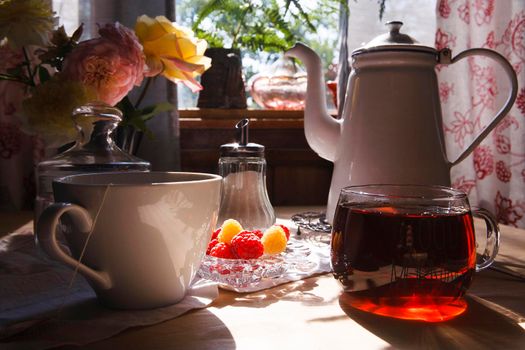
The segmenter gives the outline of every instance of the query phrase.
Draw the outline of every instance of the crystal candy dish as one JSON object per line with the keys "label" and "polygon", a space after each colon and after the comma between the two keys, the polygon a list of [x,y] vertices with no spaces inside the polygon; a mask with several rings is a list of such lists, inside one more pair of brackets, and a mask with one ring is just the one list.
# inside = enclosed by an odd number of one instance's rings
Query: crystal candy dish
{"label": "crystal candy dish", "polygon": [[230,286],[236,288],[244,288],[260,282],[264,279],[273,278],[277,278],[283,275],[286,270],[284,259],[282,255],[268,256],[264,256],[258,259],[231,259],[217,258],[212,256],[206,255],[202,263],[198,273],[199,277],[217,282],[222,285]]}
{"label": "crystal candy dish", "polygon": [[282,277],[289,272],[298,271],[306,271],[313,268],[312,262],[308,260],[310,249],[300,241],[290,239],[287,249],[283,253],[275,255],[264,255],[260,258],[256,259],[231,259],[217,258],[212,256],[206,255],[203,260],[200,268],[198,272],[198,277],[216,282],[223,288],[236,290],[246,288],[252,288],[269,279],[276,279]]}

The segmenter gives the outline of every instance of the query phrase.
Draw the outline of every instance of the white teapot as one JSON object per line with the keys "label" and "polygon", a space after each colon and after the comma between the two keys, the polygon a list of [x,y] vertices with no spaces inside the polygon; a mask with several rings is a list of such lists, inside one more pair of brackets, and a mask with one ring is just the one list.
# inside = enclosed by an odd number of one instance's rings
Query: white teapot
{"label": "white teapot", "polygon": [[[377,37],[364,46],[353,51],[351,55],[352,71],[349,78],[341,119],[335,119],[328,113],[325,103],[325,86],[320,58],[313,50],[299,42],[285,54],[300,59],[306,67],[308,75],[304,122],[306,139],[311,148],[322,157],[335,163],[328,200],[326,217],[331,223],[340,191],[344,186],[382,183],[395,184],[430,184],[450,186],[450,168],[466,158],[508,112],[516,99],[517,91],[517,75],[507,60],[495,51],[480,48],[465,50],[453,58],[450,49],[439,50],[419,44],[409,36],[399,32],[403,22],[394,21],[387,23],[390,32]],[[451,161],[446,153],[437,78],[434,67],[439,64],[451,64],[472,55],[487,56],[499,62],[510,80],[511,88],[507,101],[492,120],[457,158]]]}

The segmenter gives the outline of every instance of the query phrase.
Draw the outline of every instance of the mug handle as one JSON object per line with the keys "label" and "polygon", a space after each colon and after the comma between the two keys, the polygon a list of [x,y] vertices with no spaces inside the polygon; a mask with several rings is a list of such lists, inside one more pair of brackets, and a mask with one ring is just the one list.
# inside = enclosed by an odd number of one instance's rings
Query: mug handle
{"label": "mug handle", "polygon": [[90,233],[93,225],[91,217],[87,210],[77,205],[69,203],[54,203],[45,209],[38,220],[36,233],[38,242],[43,251],[52,258],[61,262],[78,271],[101,289],[110,289],[112,285],[111,279],[107,273],[102,271],[97,271],[89,267],[72,257],[63,250],[57,240],[56,235],[56,231],[60,217],[67,212],[73,218],[73,223],[81,232]]}
{"label": "mug handle", "polygon": [[478,55],[489,57],[500,63],[510,82],[511,89],[505,104],[492,119],[492,121],[480,132],[469,146],[452,162],[450,162],[450,166],[454,166],[463,160],[468,156],[508,113],[512,107],[516,99],[518,90],[518,83],[516,73],[511,65],[504,56],[495,51],[482,48],[469,49],[461,52],[453,58],[451,56],[452,54],[450,48],[445,48],[439,52],[439,64],[453,64],[466,57]]}
{"label": "mug handle", "polygon": [[482,208],[472,207],[472,215],[480,218],[484,219],[487,228],[486,243],[484,250],[481,256],[482,260],[481,262],[476,264],[476,272],[483,270],[489,267],[494,261],[499,249],[500,241],[500,231],[497,222],[495,218],[488,210]]}

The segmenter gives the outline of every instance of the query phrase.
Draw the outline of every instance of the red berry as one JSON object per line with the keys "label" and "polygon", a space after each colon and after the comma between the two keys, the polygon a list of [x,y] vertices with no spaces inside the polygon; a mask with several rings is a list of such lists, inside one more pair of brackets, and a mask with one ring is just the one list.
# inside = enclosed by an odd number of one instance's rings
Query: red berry
{"label": "red berry", "polygon": [[230,245],[227,244],[222,242],[218,242],[211,250],[209,255],[219,258],[231,259],[235,259],[236,258],[231,249]]}
{"label": "red berry", "polygon": [[263,234],[264,233],[260,230],[255,230],[251,231],[252,233],[258,237],[260,238],[258,239],[262,238]]}
{"label": "red berry", "polygon": [[264,247],[262,244],[260,239],[254,234],[248,231],[245,231],[233,237],[231,243],[231,247],[234,254],[238,257],[242,259],[256,259],[263,255],[264,251]]}
{"label": "red berry", "polygon": [[217,239],[215,239],[217,238],[213,239],[209,242],[206,253],[208,255],[210,255],[210,253],[213,247],[219,243]]}
{"label": "red berry", "polygon": [[212,240],[216,239],[221,230],[221,228],[219,228],[215,230],[212,235],[211,240]]}
{"label": "red berry", "polygon": [[277,224],[277,226],[279,226],[284,230],[286,237],[286,238],[288,241],[290,236],[290,232],[289,228],[281,224]]}

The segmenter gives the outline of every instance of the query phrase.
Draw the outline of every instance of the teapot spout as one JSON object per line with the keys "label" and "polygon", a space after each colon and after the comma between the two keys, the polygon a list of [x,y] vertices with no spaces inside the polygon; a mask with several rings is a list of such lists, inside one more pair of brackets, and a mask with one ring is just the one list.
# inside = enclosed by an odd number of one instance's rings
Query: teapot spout
{"label": "teapot spout", "polygon": [[296,43],[292,48],[285,52],[285,56],[297,58],[303,62],[306,68],[307,74],[307,88],[304,115],[305,136],[309,145],[319,156],[330,161],[334,161],[341,130],[341,122],[329,115],[326,105],[326,90],[323,76],[322,63],[320,58],[313,50],[303,43]]}

